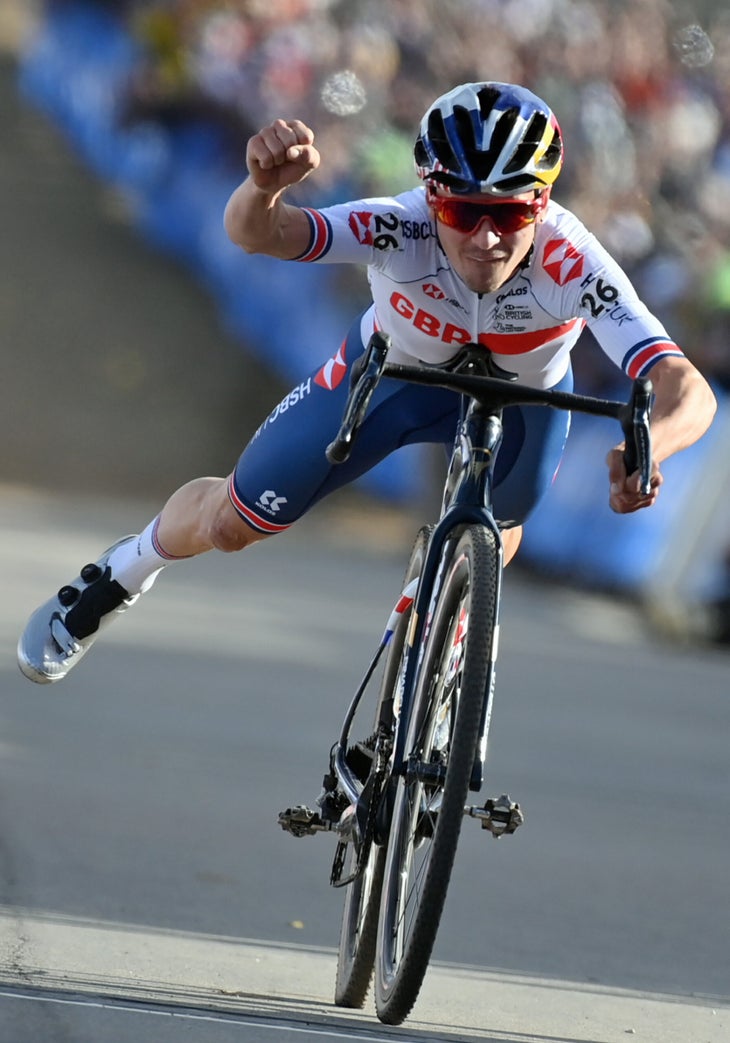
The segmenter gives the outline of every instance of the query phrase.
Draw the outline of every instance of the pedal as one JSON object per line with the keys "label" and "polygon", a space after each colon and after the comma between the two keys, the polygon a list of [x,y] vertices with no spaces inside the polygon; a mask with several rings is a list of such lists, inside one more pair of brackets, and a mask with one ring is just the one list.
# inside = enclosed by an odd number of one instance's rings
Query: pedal
{"label": "pedal", "polygon": [[494,836],[498,838],[507,834],[513,834],[524,821],[524,815],[518,803],[512,801],[508,794],[503,794],[498,799],[491,798],[487,800],[483,806],[466,808],[465,813],[480,820],[482,829],[486,829]]}
{"label": "pedal", "polygon": [[317,812],[303,805],[299,805],[279,813],[278,822],[283,830],[288,832],[297,837],[301,837],[332,829],[332,824],[324,821]]}

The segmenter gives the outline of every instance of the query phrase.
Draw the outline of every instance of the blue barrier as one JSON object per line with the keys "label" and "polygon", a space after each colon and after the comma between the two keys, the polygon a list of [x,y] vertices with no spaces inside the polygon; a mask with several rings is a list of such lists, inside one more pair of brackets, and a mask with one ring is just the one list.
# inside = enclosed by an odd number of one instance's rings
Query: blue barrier
{"label": "blue barrier", "polygon": [[[24,95],[53,118],[95,174],[128,194],[137,228],[150,244],[182,261],[216,299],[225,328],[264,364],[294,383],[333,354],[348,330],[354,314],[340,304],[334,270],[321,266],[290,265],[267,258],[249,258],[227,240],[222,225],[223,208],[238,180],[223,160],[223,142],[216,127],[196,120],[172,128],[149,122],[125,126],[119,114],[140,51],[124,27],[107,11],[81,1],[51,7],[20,62],[19,86]],[[392,501],[405,502],[423,493],[422,449],[408,446],[374,469],[358,483],[366,490]]]}
{"label": "blue barrier", "polygon": [[127,151],[125,137],[117,128],[117,117],[119,105],[137,62],[139,52],[131,37],[108,11],[93,4],[68,2],[61,5],[49,5],[44,19],[20,63],[20,88],[50,115],[63,130],[84,158],[102,177],[114,179]]}
{"label": "blue barrier", "polygon": [[[679,526],[687,525],[687,506],[702,493],[702,478],[706,462],[715,450],[721,431],[719,425],[713,428],[695,445],[662,464],[664,483],[654,508],[625,516],[614,514],[608,506],[607,451],[621,439],[615,422],[601,418],[574,416],[565,454],[555,482],[525,527],[520,559],[566,580],[598,585],[605,589],[637,591],[644,587],[660,567],[663,554]],[[716,389],[722,410],[728,409],[726,400]],[[625,397],[626,388],[617,391],[617,397]]]}

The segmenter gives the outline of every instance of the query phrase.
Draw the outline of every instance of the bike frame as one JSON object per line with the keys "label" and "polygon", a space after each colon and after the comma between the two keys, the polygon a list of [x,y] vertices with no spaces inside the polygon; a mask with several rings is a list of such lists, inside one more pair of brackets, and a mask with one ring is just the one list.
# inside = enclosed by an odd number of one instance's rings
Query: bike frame
{"label": "bike frame", "polygon": [[[501,410],[487,409],[475,399],[467,400],[465,413],[459,422],[447,478],[441,515],[429,542],[413,608],[413,623],[408,633],[402,699],[393,758],[392,775],[403,775],[406,770],[411,739],[409,725],[418,679],[418,673],[433,610],[440,593],[442,576],[449,560],[443,549],[461,527],[471,524],[482,525],[494,534],[499,552],[498,584],[496,593],[497,619],[501,595],[503,556],[501,533],[492,513],[492,486],[495,462],[503,436]],[[489,720],[487,712],[494,683],[497,647],[490,649],[490,666],[485,689],[484,709],[481,726],[480,756],[474,766],[470,788],[476,792],[481,788]],[[413,655],[414,648],[422,655]]]}
{"label": "bike frame", "polygon": [[[487,350],[479,345],[465,346],[463,361],[452,368],[407,366],[386,363],[390,338],[378,332],[371,339],[360,365],[353,370],[350,393],[339,433],[326,450],[331,463],[340,463],[347,458],[375,387],[383,376],[426,385],[445,387],[462,395],[465,406],[458,426],[445,485],[441,515],[429,541],[412,608],[411,624],[407,635],[401,703],[390,770],[392,776],[404,775],[408,770],[411,736],[410,722],[418,687],[420,660],[449,555],[444,552],[450,538],[471,523],[487,527],[495,536],[499,557],[495,618],[498,624],[503,565],[503,548],[500,528],[492,513],[492,483],[496,458],[502,442],[502,411],[506,405],[537,405],[613,418],[620,422],[626,438],[625,461],[628,474],[640,470],[642,491],[649,492],[651,471],[651,445],[648,421],[653,387],[648,379],[635,380],[628,404],[549,389],[536,389],[513,383],[514,377],[494,366]],[[360,837],[366,813],[364,787],[347,763],[348,734],[358,706],[389,638],[387,630],[345,717],[339,739],[331,751],[331,774],[354,809],[353,819]],[[471,773],[470,790],[481,789],[497,651],[495,638],[486,685],[478,758]]]}
{"label": "bike frame", "polygon": [[[502,542],[500,530],[492,514],[492,483],[495,463],[503,432],[500,410],[487,409],[475,399],[465,400],[466,406],[457,429],[447,477],[440,519],[430,539],[412,608],[414,623],[409,629],[403,684],[403,693],[392,760],[391,775],[404,775],[408,760],[408,730],[420,664],[412,649],[422,649],[433,606],[440,590],[440,579],[447,560],[443,550],[449,539],[463,526],[474,523],[483,525],[494,533],[500,557],[497,606],[501,595]],[[346,759],[350,729],[359,703],[388,640],[385,636],[346,714],[339,739],[332,750],[331,767],[350,804],[356,806],[355,819],[361,831],[363,786],[352,771]],[[486,733],[488,722],[486,712],[488,701],[485,697],[485,711],[482,722],[481,758],[474,766],[471,789],[479,790],[482,780]],[[486,694],[494,687],[495,647],[491,655],[491,664]]]}

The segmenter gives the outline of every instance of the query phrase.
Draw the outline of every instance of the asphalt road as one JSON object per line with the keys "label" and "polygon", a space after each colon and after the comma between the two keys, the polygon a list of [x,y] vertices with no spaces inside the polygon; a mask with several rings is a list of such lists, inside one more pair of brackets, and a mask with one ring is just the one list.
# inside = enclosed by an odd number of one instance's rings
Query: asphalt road
{"label": "asphalt road", "polygon": [[[352,1017],[331,1007],[341,897],[327,885],[331,837],[292,839],[275,824],[279,809],[315,798],[346,698],[356,681],[397,589],[407,537],[400,519],[371,517],[367,528],[340,509],[239,557],[211,556],[168,569],[154,589],[60,686],[34,686],[19,676],[14,661],[15,639],[29,611],[121,533],[140,528],[152,511],[143,504],[70,500],[7,487],[0,499],[0,565],[5,595],[0,612],[0,1035],[4,1043],[115,1043],[188,1038],[205,1043],[243,1039],[442,1038],[610,1043],[632,1034],[651,1043],[726,1040],[730,1029],[727,878],[730,859],[728,656],[713,650],[661,647],[648,638],[632,610],[603,599],[533,586],[515,572],[507,586],[497,697],[490,751],[489,792],[509,791],[526,809],[526,826],[498,843],[467,822],[431,970],[412,1018],[399,1030],[384,1030],[370,1008]],[[391,540],[386,553],[367,541],[375,530]]]}

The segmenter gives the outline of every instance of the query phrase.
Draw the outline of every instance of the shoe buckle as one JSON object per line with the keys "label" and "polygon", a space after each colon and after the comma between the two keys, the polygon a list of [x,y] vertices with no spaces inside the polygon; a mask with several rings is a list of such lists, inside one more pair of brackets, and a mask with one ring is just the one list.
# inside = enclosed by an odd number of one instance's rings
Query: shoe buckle
{"label": "shoe buckle", "polygon": [[71,635],[64,625],[62,619],[58,614],[54,614],[51,620],[51,636],[62,654],[68,658],[73,655],[81,651],[82,647],[80,643]]}

